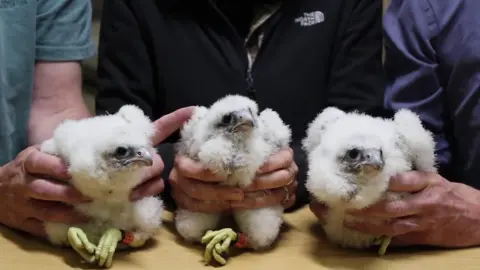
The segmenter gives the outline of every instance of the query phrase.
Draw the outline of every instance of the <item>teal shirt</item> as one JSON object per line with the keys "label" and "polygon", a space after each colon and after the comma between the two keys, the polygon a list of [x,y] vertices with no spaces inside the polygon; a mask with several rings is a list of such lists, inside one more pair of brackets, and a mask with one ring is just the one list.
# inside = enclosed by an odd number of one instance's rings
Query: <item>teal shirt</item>
{"label": "teal shirt", "polygon": [[6,164],[28,145],[28,122],[31,104],[34,74],[34,66],[36,61],[79,61],[95,55],[96,49],[91,38],[91,31],[92,9],[90,0],[0,0],[0,165]]}

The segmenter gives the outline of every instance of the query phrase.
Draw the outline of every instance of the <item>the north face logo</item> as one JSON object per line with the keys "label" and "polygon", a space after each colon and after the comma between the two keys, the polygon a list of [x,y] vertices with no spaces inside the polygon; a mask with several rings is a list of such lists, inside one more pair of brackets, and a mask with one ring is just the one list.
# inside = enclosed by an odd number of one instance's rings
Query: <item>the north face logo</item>
{"label": "the north face logo", "polygon": [[324,14],[320,11],[316,11],[312,12],[304,13],[303,16],[299,17],[295,19],[295,22],[300,24],[302,26],[311,26],[320,23],[324,21]]}

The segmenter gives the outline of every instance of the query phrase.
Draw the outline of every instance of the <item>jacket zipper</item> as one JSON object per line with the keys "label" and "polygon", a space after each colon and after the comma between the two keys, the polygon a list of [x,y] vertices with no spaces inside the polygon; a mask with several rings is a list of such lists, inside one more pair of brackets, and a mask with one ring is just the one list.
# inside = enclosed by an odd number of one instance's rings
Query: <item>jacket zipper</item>
{"label": "jacket zipper", "polygon": [[[256,98],[254,83],[252,72],[252,68],[255,63],[253,63],[251,68],[248,62],[248,54],[247,50],[243,45],[243,51],[244,51],[247,62],[248,67],[247,67],[245,79],[247,84],[246,92],[248,97],[255,100]],[[217,13],[220,16],[233,32],[239,40],[243,40],[241,38],[236,31],[236,30],[230,23],[228,19],[217,7],[214,2],[215,1],[209,0],[210,4]]]}
{"label": "jacket zipper", "polygon": [[248,97],[255,100],[256,98],[256,91],[254,86],[254,82],[252,73],[252,69],[249,67],[246,72],[247,92]]}

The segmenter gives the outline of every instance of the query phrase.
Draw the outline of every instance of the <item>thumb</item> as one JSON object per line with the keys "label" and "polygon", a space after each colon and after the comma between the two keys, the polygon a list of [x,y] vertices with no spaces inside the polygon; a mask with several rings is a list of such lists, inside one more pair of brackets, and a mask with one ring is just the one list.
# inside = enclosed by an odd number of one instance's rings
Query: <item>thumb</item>
{"label": "thumb", "polygon": [[27,149],[21,155],[26,155],[25,159],[23,163],[24,169],[28,174],[44,175],[57,178],[58,179],[68,179],[69,177],[66,165],[61,159],[55,156],[51,155],[41,152],[35,147],[31,147]]}
{"label": "thumb", "polygon": [[185,107],[177,110],[169,114],[165,115],[154,122],[156,132],[152,139],[154,145],[158,145],[173,133],[177,130],[181,128],[186,121],[190,118],[194,109],[194,105],[189,107]]}
{"label": "thumb", "polygon": [[426,188],[429,184],[429,174],[424,172],[414,171],[410,171],[403,173],[399,174],[391,179],[389,186],[389,191],[398,192],[417,192],[422,190]]}

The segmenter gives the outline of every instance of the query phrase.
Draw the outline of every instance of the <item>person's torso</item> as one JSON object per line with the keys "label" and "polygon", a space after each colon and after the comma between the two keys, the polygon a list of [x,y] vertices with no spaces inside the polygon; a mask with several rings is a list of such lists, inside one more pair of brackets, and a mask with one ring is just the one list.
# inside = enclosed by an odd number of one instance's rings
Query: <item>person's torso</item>
{"label": "person's torso", "polygon": [[16,156],[27,144],[27,133],[33,83],[33,72],[35,57],[35,41],[37,0],[9,0],[5,1],[0,1],[0,165],[4,164]]}
{"label": "person's torso", "polygon": [[430,1],[432,8],[438,16],[437,20],[441,27],[436,38],[431,41],[436,50],[439,61],[438,77],[445,90],[445,113],[444,117],[446,121],[445,130],[451,145],[453,166],[460,172],[457,176],[458,180],[474,186],[480,189],[480,183],[477,179],[480,174],[480,44],[480,20],[478,19],[480,7],[480,1],[474,0],[463,0],[459,1],[451,1],[447,3]]}
{"label": "person's torso", "polygon": [[258,102],[260,109],[268,107],[279,112],[282,117],[293,129],[293,140],[300,140],[304,135],[306,126],[327,104],[329,73],[336,54],[336,46],[344,32],[353,1],[286,1],[280,6],[270,5],[266,6],[267,12],[259,13],[251,28],[257,31],[247,31],[246,40],[217,8],[202,1],[151,1],[150,5],[133,6],[140,24],[149,26],[142,29],[142,36],[151,45],[147,49],[150,54],[155,77],[154,87],[159,89],[156,104],[160,104],[162,111],[153,112],[157,116],[184,106],[197,105],[209,105],[225,94],[240,94],[249,96]]}

